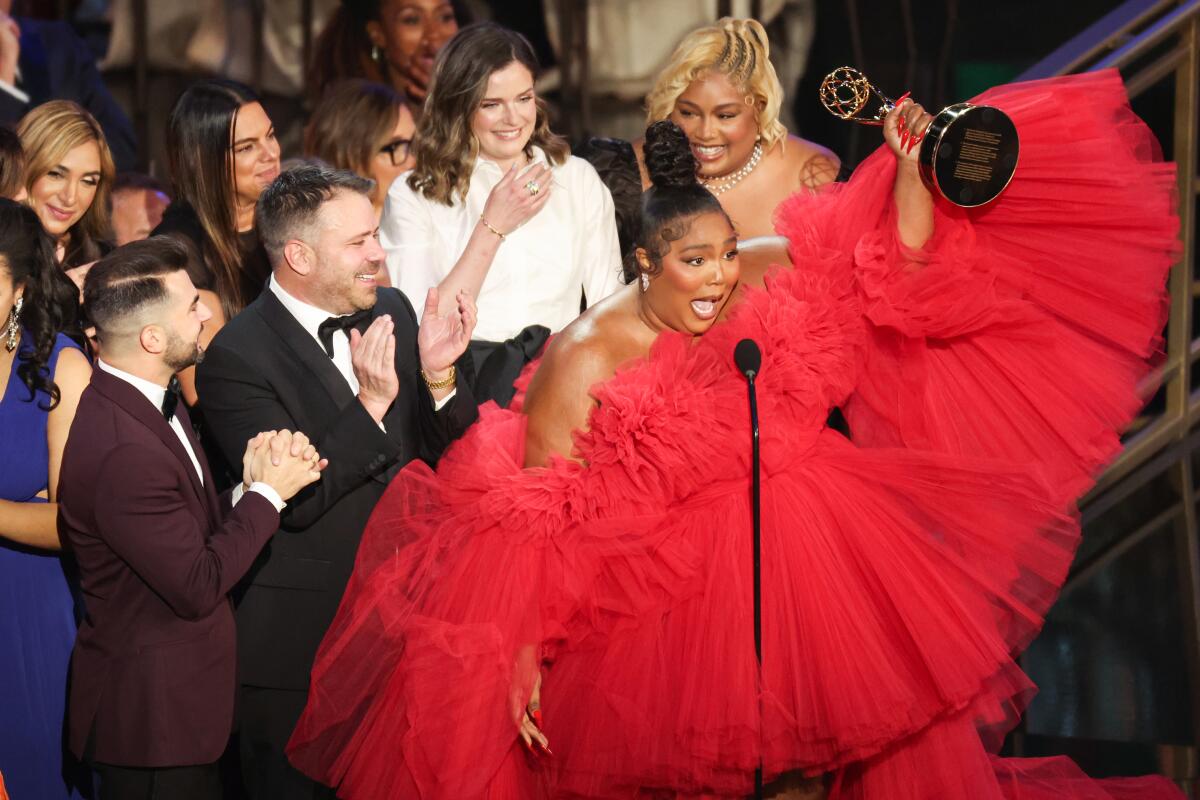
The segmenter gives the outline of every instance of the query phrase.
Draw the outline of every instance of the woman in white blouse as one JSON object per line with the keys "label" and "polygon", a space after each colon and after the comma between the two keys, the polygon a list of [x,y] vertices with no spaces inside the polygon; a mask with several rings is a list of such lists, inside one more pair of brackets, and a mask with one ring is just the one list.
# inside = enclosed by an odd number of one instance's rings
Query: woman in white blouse
{"label": "woman in white blouse", "polygon": [[440,53],[430,91],[413,145],[417,166],[391,186],[381,221],[380,233],[391,281],[419,306],[431,286],[437,286],[443,314],[450,310],[460,289],[476,296],[479,314],[471,356],[478,398],[506,405],[513,395],[512,383],[525,363],[537,355],[549,334],[565,327],[585,308],[608,296],[620,286],[621,264],[612,198],[591,164],[570,155],[565,140],[549,131],[547,110],[533,90],[538,65],[531,46],[522,35],[488,22],[463,28]]}

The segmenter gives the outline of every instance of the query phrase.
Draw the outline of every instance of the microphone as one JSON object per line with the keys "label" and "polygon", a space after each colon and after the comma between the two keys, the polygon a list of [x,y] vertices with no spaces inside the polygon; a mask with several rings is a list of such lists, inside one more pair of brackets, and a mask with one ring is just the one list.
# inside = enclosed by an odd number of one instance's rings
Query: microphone
{"label": "microphone", "polygon": [[734,348],[734,360],[737,367],[751,382],[761,369],[761,350],[753,339],[741,339]]}
{"label": "microphone", "polygon": [[[734,351],[734,363],[747,380],[750,416],[752,456],[752,554],[753,576],[753,620],[755,655],[758,666],[758,682],[760,689],[760,727],[762,714],[761,701],[762,669],[762,654],[761,525],[759,422],[755,380],[761,369],[761,350],[755,341],[747,338],[738,342]],[[763,769],[760,755],[760,762],[755,772],[755,788],[754,797],[758,800],[764,797]]]}

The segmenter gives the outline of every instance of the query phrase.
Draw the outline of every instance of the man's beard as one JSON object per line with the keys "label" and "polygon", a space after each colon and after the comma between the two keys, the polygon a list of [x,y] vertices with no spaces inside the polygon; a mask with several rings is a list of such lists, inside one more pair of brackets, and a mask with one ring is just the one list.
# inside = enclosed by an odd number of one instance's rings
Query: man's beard
{"label": "man's beard", "polygon": [[164,361],[173,371],[177,372],[200,363],[204,356],[204,351],[198,342],[187,342],[180,336],[176,332],[172,331],[169,336],[167,349],[164,355]]}

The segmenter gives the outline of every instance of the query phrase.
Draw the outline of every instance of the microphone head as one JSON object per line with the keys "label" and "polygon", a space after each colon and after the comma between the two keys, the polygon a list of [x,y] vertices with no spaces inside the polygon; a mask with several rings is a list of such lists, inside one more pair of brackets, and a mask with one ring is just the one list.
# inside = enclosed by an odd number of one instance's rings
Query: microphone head
{"label": "microphone head", "polygon": [[734,361],[739,370],[748,377],[752,377],[760,371],[761,365],[761,350],[755,341],[751,339],[743,339],[736,344],[734,352]]}

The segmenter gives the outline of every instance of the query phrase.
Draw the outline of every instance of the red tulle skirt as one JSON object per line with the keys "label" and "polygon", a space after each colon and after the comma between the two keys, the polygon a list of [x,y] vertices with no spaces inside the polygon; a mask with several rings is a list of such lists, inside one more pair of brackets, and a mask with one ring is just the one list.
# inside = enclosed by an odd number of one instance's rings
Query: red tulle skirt
{"label": "red tulle skirt", "polygon": [[[1077,131],[1070,112],[1085,108],[1104,119],[1128,112],[1118,79],[1108,74],[996,90],[1023,137],[1019,177],[996,205],[974,215],[939,207],[937,239],[917,254],[896,244],[890,216],[891,156],[874,158],[825,199],[798,200],[780,216],[796,269],[775,273],[722,324],[697,340],[664,334],[647,356],[591,391],[599,403],[575,443],[582,463],[557,459],[544,468],[524,469],[525,417],[485,405],[479,423],[445,455],[436,472],[414,463],[397,476],[369,522],[345,599],[317,657],[309,703],[288,748],[295,765],[351,798],[737,798],[749,795],[760,762],[768,780],[791,772],[827,776],[832,798],[911,800],[930,798],[1178,798],[1181,794],[1160,777],[1093,782],[1065,759],[1013,760],[989,756],[1035,690],[1013,659],[1036,633],[1069,568],[1079,536],[1068,502],[1115,451],[1118,433],[1137,409],[1137,386],[1155,360],[1164,276],[1173,251],[1170,170],[1153,159],[1145,129]],[[745,336],[761,343],[763,611],[761,669],[754,651],[748,427],[745,383],[731,363],[734,345]],[[525,753],[515,733],[538,675],[551,757]],[[855,443],[823,427],[831,405],[849,408]],[[1095,199],[1092,177],[1099,169],[1135,185]],[[1119,302],[1118,322],[1105,326],[1078,304]],[[1051,168],[1068,141],[1075,157]],[[1072,201],[1093,214],[1065,214]]]}

